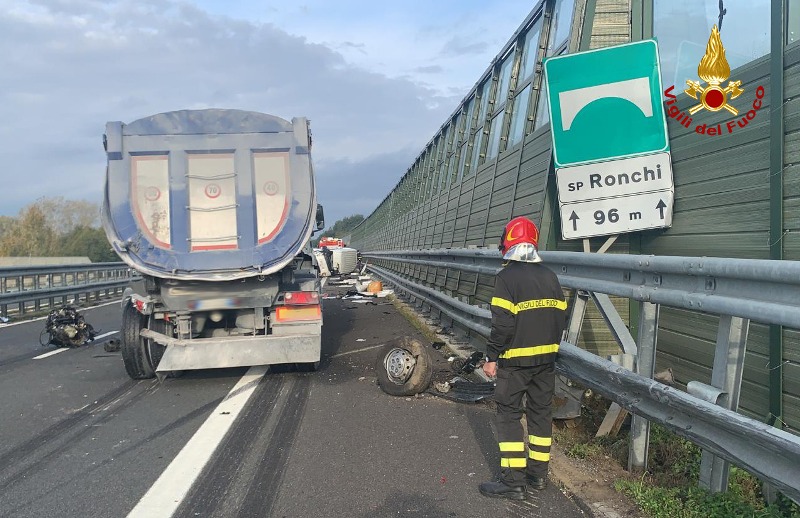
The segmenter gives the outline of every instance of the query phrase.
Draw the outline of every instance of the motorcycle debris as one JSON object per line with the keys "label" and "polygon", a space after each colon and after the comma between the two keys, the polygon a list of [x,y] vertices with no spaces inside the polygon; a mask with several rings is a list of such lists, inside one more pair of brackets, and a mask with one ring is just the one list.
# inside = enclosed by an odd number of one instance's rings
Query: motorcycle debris
{"label": "motorcycle debris", "polygon": [[105,342],[103,346],[104,351],[109,352],[116,352],[120,351],[121,347],[120,340],[118,339],[112,339]]}

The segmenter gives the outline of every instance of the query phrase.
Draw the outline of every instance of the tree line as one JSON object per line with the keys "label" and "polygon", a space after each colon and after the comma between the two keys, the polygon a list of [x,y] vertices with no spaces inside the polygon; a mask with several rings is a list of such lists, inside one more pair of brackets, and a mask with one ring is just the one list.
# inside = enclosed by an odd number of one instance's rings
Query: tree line
{"label": "tree line", "polygon": [[[41,198],[23,208],[16,217],[8,216],[0,216],[0,257],[87,257],[93,262],[115,262],[120,260],[111,247],[100,224],[100,206],[86,201],[65,200],[62,196],[54,198]],[[338,220],[335,224],[316,236],[312,242],[315,247],[322,236],[344,238],[364,219],[363,215],[357,214]]]}
{"label": "tree line", "polygon": [[347,235],[360,223],[365,219],[363,215],[357,214],[339,220],[331,227],[325,230],[312,240],[312,245],[317,246],[321,237],[339,238],[343,238]]}
{"label": "tree line", "polygon": [[23,208],[16,217],[0,216],[0,257],[65,257],[70,256],[87,257],[93,262],[114,262],[120,260],[112,249],[100,224],[100,205],[84,201],[66,200],[60,196],[55,198],[41,198]]}

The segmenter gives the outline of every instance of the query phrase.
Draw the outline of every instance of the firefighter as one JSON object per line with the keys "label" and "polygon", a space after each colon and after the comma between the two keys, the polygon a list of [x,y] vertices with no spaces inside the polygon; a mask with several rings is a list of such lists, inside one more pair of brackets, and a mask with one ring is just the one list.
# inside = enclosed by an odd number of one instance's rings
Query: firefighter
{"label": "firefighter", "polygon": [[[479,489],[484,496],[522,500],[526,498],[526,484],[539,491],[546,487],[552,432],[552,404],[555,380],[554,362],[566,325],[566,302],[557,276],[543,264],[537,252],[538,230],[532,221],[524,217],[516,217],[506,225],[499,248],[503,256],[503,268],[497,275],[491,304],[492,324],[483,371],[490,377],[496,377],[495,399],[497,408],[496,424],[499,444],[501,469],[499,481],[481,483]],[[527,453],[521,420],[523,412],[523,395],[525,399],[524,411],[527,422],[528,444]]]}

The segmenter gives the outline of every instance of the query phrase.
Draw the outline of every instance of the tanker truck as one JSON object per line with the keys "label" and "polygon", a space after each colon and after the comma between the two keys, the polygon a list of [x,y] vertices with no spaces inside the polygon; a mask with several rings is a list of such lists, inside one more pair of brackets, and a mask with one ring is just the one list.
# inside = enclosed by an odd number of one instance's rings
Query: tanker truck
{"label": "tanker truck", "polygon": [[102,223],[109,241],[121,259],[140,274],[141,280],[124,290],[120,344],[125,369],[132,379],[145,379],[185,370],[296,363],[306,370],[316,370],[321,356],[322,301],[319,268],[308,239],[325,226],[322,207],[317,204],[311,156],[311,137],[308,120],[300,116],[289,121],[276,116],[243,110],[207,109],[161,113],[128,123],[108,122],[104,136],[107,164]]}

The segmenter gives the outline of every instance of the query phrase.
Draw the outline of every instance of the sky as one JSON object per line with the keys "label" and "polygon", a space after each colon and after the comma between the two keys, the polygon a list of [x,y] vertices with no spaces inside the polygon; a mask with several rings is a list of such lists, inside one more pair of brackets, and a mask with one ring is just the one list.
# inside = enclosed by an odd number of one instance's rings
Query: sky
{"label": "sky", "polygon": [[42,196],[102,203],[106,159],[101,140],[107,120],[127,122],[158,113],[182,109],[229,108],[259,111],[289,119],[300,115],[310,119],[314,142],[313,155],[319,202],[324,205],[327,225],[352,214],[368,215],[388,193],[487,68],[537,2],[532,0],[299,0],[295,2],[257,0],[0,0],[0,215],[13,216]]}

